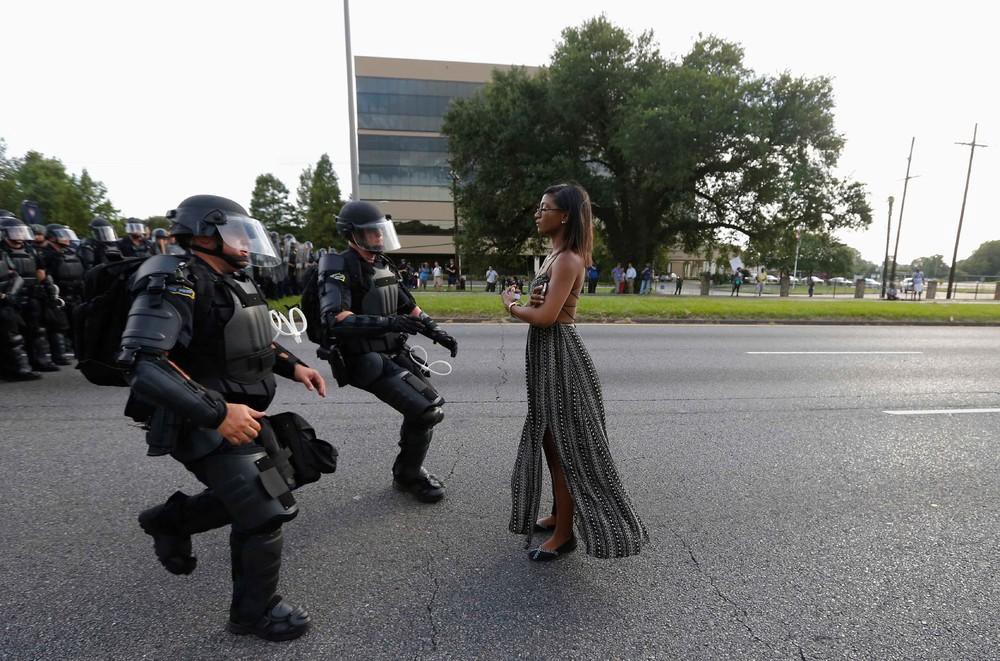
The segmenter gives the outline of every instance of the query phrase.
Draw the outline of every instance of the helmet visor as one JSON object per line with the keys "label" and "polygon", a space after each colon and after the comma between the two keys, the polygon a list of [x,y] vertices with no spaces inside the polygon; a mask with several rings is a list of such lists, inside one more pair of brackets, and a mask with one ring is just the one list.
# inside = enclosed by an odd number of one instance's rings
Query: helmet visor
{"label": "helmet visor", "polygon": [[356,226],[353,232],[353,240],[360,247],[370,252],[381,253],[398,250],[401,246],[399,239],[391,219],[384,217],[375,222]]}
{"label": "helmet visor", "polygon": [[141,235],[145,233],[145,225],[142,223],[137,223],[134,222],[130,223],[125,223],[125,234],[137,234]]}
{"label": "helmet visor", "polygon": [[113,228],[109,226],[99,226],[92,228],[94,238],[99,241],[104,242],[111,242],[116,241],[116,236]]}
{"label": "helmet visor", "polygon": [[280,263],[276,250],[262,224],[257,220],[246,216],[227,214],[225,223],[221,223],[216,226],[224,243],[234,248],[247,251],[252,265],[260,267],[274,266]]}
{"label": "helmet visor", "polygon": [[12,241],[29,241],[33,240],[34,236],[31,230],[25,225],[14,225],[3,228],[5,238]]}
{"label": "helmet visor", "polygon": [[49,232],[56,240],[70,242],[79,240],[75,231],[69,228],[61,228],[55,229]]}

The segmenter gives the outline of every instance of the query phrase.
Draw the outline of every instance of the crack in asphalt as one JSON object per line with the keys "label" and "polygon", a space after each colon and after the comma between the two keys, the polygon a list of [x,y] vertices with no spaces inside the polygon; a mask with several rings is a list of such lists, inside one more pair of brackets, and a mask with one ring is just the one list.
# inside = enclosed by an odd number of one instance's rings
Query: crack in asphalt
{"label": "crack in asphalt", "polygon": [[500,379],[495,386],[495,402],[501,402],[501,389],[507,382],[509,378],[509,373],[505,366],[506,355],[505,342],[505,336],[503,327],[501,327],[500,340],[498,351],[499,355],[499,363],[497,367],[500,372]]}
{"label": "crack in asphalt", "polygon": [[[432,581],[434,586],[429,600],[426,605],[427,617],[430,626],[431,634],[431,649],[428,651],[432,654],[438,652],[438,637],[439,633],[434,611],[437,595],[440,589],[440,583],[434,569],[434,557],[432,553],[427,552],[426,572],[428,576]],[[446,554],[448,549],[447,541],[438,531],[436,535],[439,541],[444,547]],[[417,661],[421,655],[419,651],[414,654],[413,660]]]}
{"label": "crack in asphalt", "polygon": [[[731,606],[735,613],[737,621],[747,630],[752,639],[766,648],[771,649],[769,645],[755,633],[749,622],[749,618],[747,610],[739,605],[719,588],[715,580],[714,576],[705,571],[701,564],[695,555],[692,548],[685,538],[671,527],[670,530],[678,539],[686,550],[698,573],[707,578],[714,591],[723,601]],[[801,647],[799,647],[800,656],[804,659],[804,654]]]}

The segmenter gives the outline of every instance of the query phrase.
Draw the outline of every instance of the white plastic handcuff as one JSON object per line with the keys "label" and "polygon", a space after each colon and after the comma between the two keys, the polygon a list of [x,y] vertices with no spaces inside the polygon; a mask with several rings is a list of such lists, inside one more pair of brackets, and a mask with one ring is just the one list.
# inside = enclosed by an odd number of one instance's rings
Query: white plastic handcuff
{"label": "white plastic handcuff", "polygon": [[[452,366],[448,361],[442,360],[436,360],[428,363],[428,353],[426,349],[419,345],[412,345],[407,348],[411,356],[418,365],[420,367],[430,373],[439,376],[447,376],[451,374],[453,370]],[[447,371],[439,371],[433,368],[439,363],[444,365]],[[418,349],[423,355],[422,356],[414,355]]]}
{"label": "white plastic handcuff", "polygon": [[[276,331],[273,340],[277,340],[279,336],[292,337],[298,345],[302,342],[302,334],[307,330],[307,321],[301,309],[297,307],[293,307],[288,310],[288,317],[273,309],[269,311],[272,328]],[[300,327],[296,322],[296,317],[301,323]]]}

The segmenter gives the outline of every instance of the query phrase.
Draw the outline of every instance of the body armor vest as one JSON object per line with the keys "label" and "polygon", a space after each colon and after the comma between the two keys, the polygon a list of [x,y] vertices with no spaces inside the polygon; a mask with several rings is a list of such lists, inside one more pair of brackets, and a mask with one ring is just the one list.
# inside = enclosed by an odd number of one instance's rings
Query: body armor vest
{"label": "body armor vest", "polygon": [[76,253],[70,249],[61,252],[61,258],[57,272],[53,276],[57,283],[61,288],[70,289],[81,287],[85,269],[80,259]]}
{"label": "body armor vest", "polygon": [[399,306],[399,289],[398,280],[393,272],[384,263],[374,265],[371,285],[365,293],[361,303],[361,314],[385,316],[395,315]]}
{"label": "body armor vest", "polygon": [[36,257],[25,248],[16,249],[8,247],[4,247],[13,268],[24,280],[24,288],[22,291],[30,290],[37,281],[37,262]]}
{"label": "body armor vest", "polygon": [[239,383],[248,384],[260,382],[270,375],[275,361],[272,344],[273,332],[271,325],[268,306],[251,280],[240,280],[225,277],[224,281],[233,299],[234,311],[223,330],[225,352],[223,370],[226,377]]}

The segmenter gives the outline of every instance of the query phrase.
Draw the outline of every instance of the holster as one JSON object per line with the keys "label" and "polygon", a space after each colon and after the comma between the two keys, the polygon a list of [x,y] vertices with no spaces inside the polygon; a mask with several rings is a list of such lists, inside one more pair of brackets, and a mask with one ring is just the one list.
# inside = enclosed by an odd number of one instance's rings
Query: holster
{"label": "holster", "polygon": [[324,440],[317,438],[314,429],[298,414],[290,412],[267,416],[278,444],[291,452],[290,462],[294,472],[296,485],[300,486],[317,481],[322,473],[332,473],[336,470],[338,453],[333,445]]}
{"label": "holster", "polygon": [[340,349],[336,346],[325,348],[321,346],[317,350],[317,356],[321,359],[327,361],[330,365],[332,373],[339,388],[348,385],[348,374],[347,367]]}

